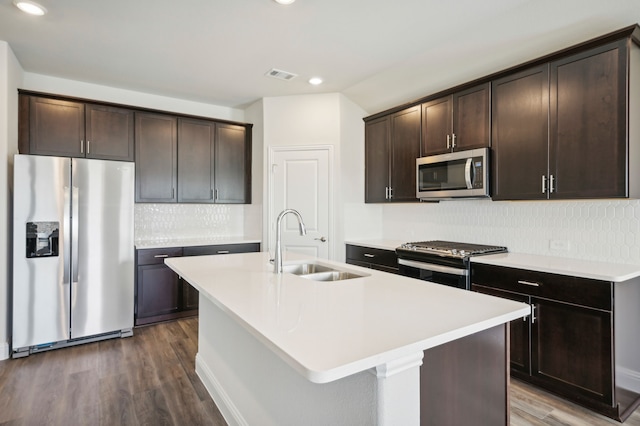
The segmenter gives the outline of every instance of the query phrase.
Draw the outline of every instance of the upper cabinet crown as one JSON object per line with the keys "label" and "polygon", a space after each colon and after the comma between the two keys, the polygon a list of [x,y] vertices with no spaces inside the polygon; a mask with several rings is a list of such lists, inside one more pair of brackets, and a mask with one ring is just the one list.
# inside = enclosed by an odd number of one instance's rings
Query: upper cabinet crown
{"label": "upper cabinet crown", "polygon": [[20,95],[20,130],[19,143],[21,152],[39,155],[63,156],[128,161],[134,161],[133,111],[127,109],[44,97]]}
{"label": "upper cabinet crown", "polygon": [[422,156],[445,153],[456,151],[486,147],[490,147],[490,83],[486,83],[433,100],[426,102],[422,104],[422,137],[421,152]]}

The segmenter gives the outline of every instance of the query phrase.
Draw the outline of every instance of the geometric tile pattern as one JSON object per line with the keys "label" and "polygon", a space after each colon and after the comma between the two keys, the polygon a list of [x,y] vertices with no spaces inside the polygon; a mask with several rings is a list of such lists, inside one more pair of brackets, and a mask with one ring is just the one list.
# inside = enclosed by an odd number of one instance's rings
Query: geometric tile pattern
{"label": "geometric tile pattern", "polygon": [[440,239],[473,243],[503,245],[513,252],[547,255],[617,263],[640,264],[640,200],[549,201],[528,201],[506,202],[483,200],[458,200],[431,203],[384,205],[382,215],[383,238],[405,241]]}
{"label": "geometric tile pattern", "polygon": [[244,217],[244,205],[212,204],[162,204],[136,203],[135,208],[135,241],[154,241],[159,242],[174,238],[216,238],[243,235]]}

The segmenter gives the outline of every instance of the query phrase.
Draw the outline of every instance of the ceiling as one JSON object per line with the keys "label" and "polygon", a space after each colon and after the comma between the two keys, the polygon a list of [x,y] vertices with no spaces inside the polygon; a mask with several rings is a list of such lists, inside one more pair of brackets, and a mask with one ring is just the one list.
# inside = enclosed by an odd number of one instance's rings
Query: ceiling
{"label": "ceiling", "polygon": [[[0,0],[0,40],[7,41],[25,71],[119,88],[236,108],[242,108],[263,97],[341,92],[371,114],[500,70],[612,31],[640,22],[640,0],[393,0],[298,0],[291,5],[281,6],[270,0],[120,0],[98,1],[76,0],[38,0],[49,12],[43,17],[28,16],[18,10],[10,0]],[[272,67],[299,75],[289,82],[264,76]],[[318,87],[306,82],[313,76],[321,76],[325,82]]]}

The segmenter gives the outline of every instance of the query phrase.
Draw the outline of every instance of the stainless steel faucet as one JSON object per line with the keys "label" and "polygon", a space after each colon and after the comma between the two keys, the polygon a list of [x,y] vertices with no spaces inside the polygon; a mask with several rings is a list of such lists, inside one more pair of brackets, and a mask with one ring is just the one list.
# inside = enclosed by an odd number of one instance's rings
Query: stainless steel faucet
{"label": "stainless steel faucet", "polygon": [[279,274],[283,272],[282,258],[281,237],[281,222],[285,215],[289,213],[293,214],[297,217],[300,231],[300,235],[306,235],[306,229],[302,218],[299,212],[293,209],[285,209],[279,214],[277,218],[276,231],[276,243],[274,261],[274,273]]}

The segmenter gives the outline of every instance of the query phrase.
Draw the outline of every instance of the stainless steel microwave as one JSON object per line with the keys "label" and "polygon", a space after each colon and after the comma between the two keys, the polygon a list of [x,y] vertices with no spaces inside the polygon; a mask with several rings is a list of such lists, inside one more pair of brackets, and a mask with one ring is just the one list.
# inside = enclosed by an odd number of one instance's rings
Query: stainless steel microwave
{"label": "stainless steel microwave", "polygon": [[424,200],[449,200],[459,198],[482,198],[489,197],[489,148],[482,148],[437,155],[428,156],[416,159],[416,178],[417,198]]}

